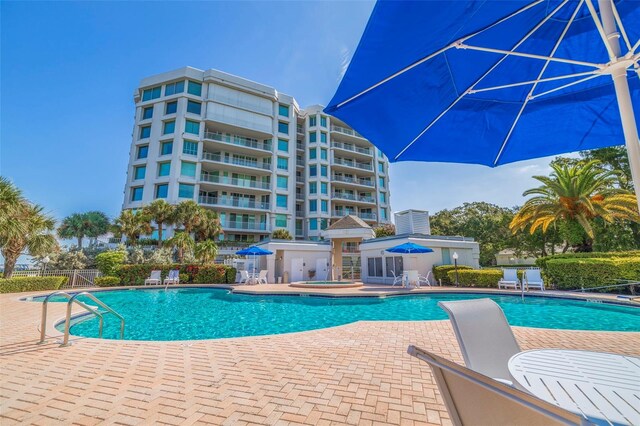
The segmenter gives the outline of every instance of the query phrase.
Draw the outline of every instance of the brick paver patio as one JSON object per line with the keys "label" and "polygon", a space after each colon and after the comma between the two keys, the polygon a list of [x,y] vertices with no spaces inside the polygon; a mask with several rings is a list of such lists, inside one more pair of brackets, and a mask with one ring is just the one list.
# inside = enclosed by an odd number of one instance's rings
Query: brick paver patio
{"label": "brick paver patio", "polygon": [[[406,354],[407,345],[414,344],[462,363],[457,343],[448,321],[402,322],[361,322],[334,328],[283,335],[183,342],[131,342],[79,339],[70,347],[61,348],[52,337],[45,345],[37,345],[41,304],[17,301],[17,295],[0,295],[0,420],[1,424],[202,424],[451,424],[428,367]],[[546,347],[588,349],[640,355],[640,333],[592,332],[513,328],[519,342],[524,349]],[[64,304],[53,303],[50,307],[51,322],[63,316]]]}

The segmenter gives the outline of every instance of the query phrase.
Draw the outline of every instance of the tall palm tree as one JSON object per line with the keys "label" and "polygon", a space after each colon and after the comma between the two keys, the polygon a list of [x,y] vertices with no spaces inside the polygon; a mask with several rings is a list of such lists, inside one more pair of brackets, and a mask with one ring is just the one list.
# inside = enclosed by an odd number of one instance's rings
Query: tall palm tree
{"label": "tall palm tree", "polygon": [[194,249],[194,241],[190,234],[185,231],[182,232],[176,232],[173,237],[164,242],[166,246],[175,248],[177,251],[178,262],[182,263],[185,253]]}
{"label": "tall palm tree", "polygon": [[119,217],[115,220],[113,228],[115,233],[126,236],[127,240],[131,245],[135,245],[140,235],[152,233],[152,228],[150,224],[150,218],[142,212],[134,213],[132,210],[128,209],[122,211]]}
{"label": "tall palm tree", "polygon": [[207,209],[203,209],[201,214],[200,223],[195,227],[196,239],[198,241],[202,241],[212,239],[221,233],[222,229],[220,221],[217,213],[211,210]]}
{"label": "tall palm tree", "polygon": [[0,238],[6,238],[10,236],[16,236],[25,231],[24,227],[22,223],[13,219],[16,212],[24,205],[25,201],[20,190],[7,179],[7,178],[0,176]]}
{"label": "tall palm tree", "polygon": [[95,245],[96,239],[100,236],[105,234],[110,230],[111,224],[109,217],[103,212],[99,211],[90,211],[83,214],[85,221],[86,226],[85,235],[92,239],[91,246]]}
{"label": "tall palm tree", "polygon": [[216,257],[218,252],[218,248],[215,242],[211,238],[203,241],[196,243],[195,248],[195,257],[203,264],[212,262]]}
{"label": "tall palm tree", "polygon": [[204,209],[194,201],[185,201],[180,203],[176,206],[175,217],[175,223],[182,225],[185,231],[190,235],[202,221]]}
{"label": "tall palm tree", "polygon": [[158,247],[161,247],[163,238],[163,233],[164,225],[172,225],[175,221],[175,214],[176,210],[175,206],[168,203],[162,199],[157,199],[150,204],[144,207],[143,211],[156,223],[158,230]]}
{"label": "tall palm tree", "polygon": [[[615,172],[600,168],[598,160],[574,164],[552,164],[553,171],[550,176],[533,176],[536,180],[543,182],[542,186],[525,191],[524,196],[533,195],[516,214],[510,224],[510,228],[514,233],[528,228],[532,234],[540,227],[544,233],[553,224],[560,224],[566,227],[579,227],[590,240],[595,238],[591,222],[595,218],[601,218],[606,222],[611,223],[617,220],[625,220],[640,222],[640,216],[637,209],[636,197],[633,193],[615,186],[617,178]],[[588,244],[583,237],[583,244]]]}
{"label": "tall palm tree", "polygon": [[22,231],[17,234],[11,233],[6,233],[0,230],[0,240],[1,246],[0,251],[4,259],[4,278],[10,278],[14,270],[17,260],[25,251],[32,256],[44,256],[58,249],[58,244],[56,238],[52,233],[55,229],[55,220],[50,216],[43,213],[43,208],[37,205],[33,205],[25,201],[11,214],[11,220],[20,222],[22,225]]}
{"label": "tall palm tree", "polygon": [[98,211],[91,211],[83,213],[75,213],[64,218],[58,229],[58,236],[65,239],[76,238],[78,247],[81,250],[83,246],[83,240],[85,236],[94,240],[99,236],[108,232],[110,227],[110,221],[105,213]]}

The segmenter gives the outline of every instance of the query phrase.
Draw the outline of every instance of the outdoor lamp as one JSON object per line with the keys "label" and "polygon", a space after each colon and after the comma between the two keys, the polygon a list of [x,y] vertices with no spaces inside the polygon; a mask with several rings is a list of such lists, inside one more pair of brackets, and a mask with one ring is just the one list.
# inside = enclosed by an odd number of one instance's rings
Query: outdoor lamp
{"label": "outdoor lamp", "polygon": [[455,276],[456,277],[455,282],[456,287],[458,287],[459,283],[458,282],[458,277],[457,262],[459,255],[456,253],[458,252],[454,252],[452,256],[454,260]]}
{"label": "outdoor lamp", "polygon": [[46,268],[48,263],[50,262],[50,258],[47,256],[46,256],[42,259],[43,269],[43,273],[46,272]]}

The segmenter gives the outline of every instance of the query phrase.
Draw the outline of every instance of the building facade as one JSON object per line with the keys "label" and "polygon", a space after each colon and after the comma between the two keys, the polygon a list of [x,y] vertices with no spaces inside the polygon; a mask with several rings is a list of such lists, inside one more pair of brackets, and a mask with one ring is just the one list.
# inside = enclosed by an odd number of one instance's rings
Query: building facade
{"label": "building facade", "polygon": [[371,225],[389,222],[390,208],[388,161],[384,155],[345,123],[323,113],[320,105],[301,110],[294,98],[267,86],[215,70],[204,71],[187,67],[143,79],[135,94],[135,121],[125,188],[123,209],[137,209],[159,198],[173,204],[192,199],[219,214],[224,233],[220,239],[245,243],[262,241],[277,229],[286,229],[297,239],[320,240],[321,231],[346,214],[356,215]]}

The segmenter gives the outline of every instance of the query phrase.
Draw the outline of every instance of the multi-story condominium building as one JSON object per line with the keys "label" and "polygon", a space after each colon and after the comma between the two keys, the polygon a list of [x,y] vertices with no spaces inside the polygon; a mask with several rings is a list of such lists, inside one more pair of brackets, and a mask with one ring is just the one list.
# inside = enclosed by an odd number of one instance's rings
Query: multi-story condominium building
{"label": "multi-story condominium building", "polygon": [[249,242],[260,241],[277,229],[286,229],[298,239],[317,239],[332,222],[348,214],[357,215],[371,225],[390,221],[388,162],[384,155],[359,134],[339,120],[323,113],[320,105],[301,110],[293,96],[283,94],[270,87],[215,70],[203,71],[188,67],[143,79],[134,96],[136,111],[123,208],[139,208],[159,198],[175,204],[185,200],[193,200],[218,212],[224,232],[223,240]]}

